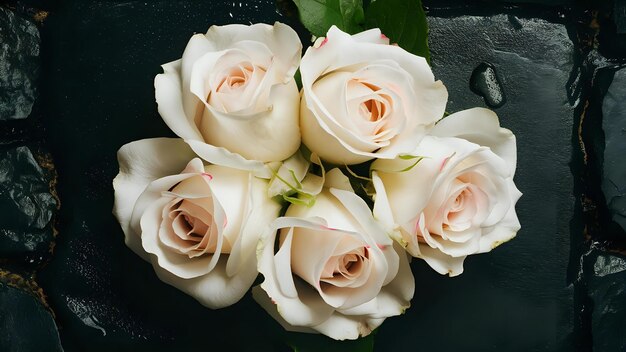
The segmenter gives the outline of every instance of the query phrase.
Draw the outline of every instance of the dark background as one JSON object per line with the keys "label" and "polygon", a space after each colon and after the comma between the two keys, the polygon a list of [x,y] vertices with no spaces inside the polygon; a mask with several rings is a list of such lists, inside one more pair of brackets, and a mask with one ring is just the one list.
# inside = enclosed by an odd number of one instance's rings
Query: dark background
{"label": "dark background", "polygon": [[[297,29],[306,46],[311,37],[298,23],[292,4],[285,0],[221,1],[101,1],[23,0],[0,4],[0,351],[207,351],[289,351],[295,342],[307,350],[343,351],[360,343],[338,343],[321,336],[286,333],[248,296],[230,308],[212,311],[157,279],[149,265],[124,246],[122,231],[111,213],[113,198],[111,182],[118,170],[115,152],[125,143],[146,137],[173,136],[157,114],[152,83],[162,64],[179,58],[190,36],[216,24],[284,21]],[[518,146],[517,186],[524,194],[516,207],[522,226],[516,239],[487,254],[467,258],[464,274],[456,278],[442,277],[417,260],[412,263],[417,293],[405,315],[388,319],[376,333],[374,351],[626,351],[626,211],[626,101],[626,2],[618,1],[537,0],[518,3],[503,1],[429,1],[425,1],[430,29],[429,38],[434,75],[445,83],[450,94],[449,113],[476,106],[493,107],[504,126],[516,133]],[[492,92],[484,88],[489,78],[504,98],[496,103]]]}

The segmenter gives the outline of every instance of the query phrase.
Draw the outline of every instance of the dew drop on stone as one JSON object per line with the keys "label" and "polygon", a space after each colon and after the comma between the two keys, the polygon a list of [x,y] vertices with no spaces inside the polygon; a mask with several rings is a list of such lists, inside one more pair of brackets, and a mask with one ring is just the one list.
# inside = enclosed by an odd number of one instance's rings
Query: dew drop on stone
{"label": "dew drop on stone", "polygon": [[506,102],[505,94],[500,81],[497,75],[495,67],[491,64],[484,61],[473,70],[470,80],[470,88],[472,92],[483,97],[486,104],[492,108],[497,108],[503,106]]}

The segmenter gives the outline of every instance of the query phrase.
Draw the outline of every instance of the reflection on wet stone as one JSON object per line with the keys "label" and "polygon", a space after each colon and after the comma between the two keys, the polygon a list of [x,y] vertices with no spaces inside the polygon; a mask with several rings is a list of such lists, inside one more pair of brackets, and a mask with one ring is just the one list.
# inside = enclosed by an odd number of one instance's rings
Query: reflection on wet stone
{"label": "reflection on wet stone", "polygon": [[623,160],[626,155],[626,102],[624,99],[626,96],[626,68],[616,72],[612,82],[604,98],[602,109],[603,118],[602,123],[605,138],[604,159],[602,178],[602,190],[605,196],[613,220],[626,230],[626,165]]}
{"label": "reflection on wet stone", "polygon": [[39,49],[40,37],[36,26],[31,22],[17,15],[10,10],[0,6],[0,120],[21,119],[28,117],[31,112],[37,93],[36,81],[39,73]]}
{"label": "reflection on wet stone", "polygon": [[0,258],[14,258],[28,254],[35,253],[42,255],[47,252],[53,237],[50,221],[57,204],[55,199],[50,193],[49,176],[39,165],[27,147],[19,147],[11,150],[0,151],[0,211],[3,215],[0,219]]}
{"label": "reflection on wet stone", "polygon": [[483,97],[487,105],[492,108],[497,108],[502,106],[506,101],[504,90],[497,75],[495,67],[489,63],[483,62],[476,67],[472,73],[470,80],[470,89],[475,93]]}

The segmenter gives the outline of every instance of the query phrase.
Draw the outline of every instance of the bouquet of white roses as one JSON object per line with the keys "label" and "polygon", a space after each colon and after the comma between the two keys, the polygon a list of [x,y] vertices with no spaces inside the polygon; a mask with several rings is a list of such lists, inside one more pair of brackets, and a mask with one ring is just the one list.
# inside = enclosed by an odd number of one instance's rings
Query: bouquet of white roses
{"label": "bouquet of white roses", "polygon": [[268,24],[214,26],[190,39],[181,59],[163,65],[164,72],[155,78],[155,90],[160,116],[180,139],[158,138],[136,141],[123,146],[118,153],[120,172],[114,181],[115,213],[126,236],[126,244],[141,257],[152,263],[158,278],[192,296],[208,308],[221,308],[235,303],[246,294],[260,273],[264,282],[251,290],[255,299],[288,330],[322,333],[335,339],[354,339],[368,334],[390,316],[398,315],[408,308],[416,287],[409,265],[410,257],[423,259],[437,272],[454,276],[463,272],[463,261],[468,255],[487,252],[514,237],[520,226],[514,207],[520,195],[513,181],[516,164],[515,135],[500,126],[496,114],[480,107],[444,116],[448,93],[442,82],[436,81],[426,60],[394,45],[376,28],[350,36],[334,26],[301,56],[302,45],[296,33],[287,24]]}

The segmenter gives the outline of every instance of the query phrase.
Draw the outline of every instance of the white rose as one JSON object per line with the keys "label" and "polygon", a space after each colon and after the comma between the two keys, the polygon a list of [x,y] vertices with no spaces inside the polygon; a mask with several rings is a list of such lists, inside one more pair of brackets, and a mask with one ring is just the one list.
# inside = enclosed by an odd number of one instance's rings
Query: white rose
{"label": "white rose", "polygon": [[119,220],[126,237],[127,245],[145,259],[151,262],[158,277],[165,282],[187,293],[209,308],[221,308],[237,302],[248,290],[257,276],[255,249],[262,230],[279,215],[280,205],[267,196],[267,181],[255,177],[249,172],[216,165],[206,165],[198,158],[191,159],[195,155],[181,139],[158,138],[136,141],[123,146],[118,153],[120,172],[114,180],[115,198],[114,213]]}
{"label": "white rose", "polygon": [[432,136],[425,137],[411,155],[423,157],[416,165],[417,158],[404,157],[393,160],[377,160],[371,166],[376,193],[374,213],[379,220],[397,228],[396,239],[403,244],[411,255],[422,258],[437,272],[454,276],[463,272],[463,262],[467,255],[487,252],[514,237],[520,226],[515,210],[515,204],[521,195],[513,181],[516,165],[516,146],[515,137],[508,129],[500,128],[497,115],[488,109],[476,108],[452,114],[437,124],[432,131]]}
{"label": "white rose", "polygon": [[293,154],[300,146],[299,117],[299,93],[293,76],[299,64],[302,46],[296,33],[288,26],[277,22],[272,26],[265,24],[212,26],[205,35],[196,33],[190,40],[181,59],[163,65],[164,73],[156,76],[155,87],[159,113],[170,128],[190,145],[197,154],[206,160],[213,161],[216,147],[222,147],[247,159],[266,162],[284,160]]}
{"label": "white rose", "polygon": [[[290,205],[285,216],[274,221],[270,228],[262,238],[257,251],[259,272],[266,278],[260,287],[253,288],[254,298],[288,330],[306,332],[319,332],[335,339],[353,339],[367,335],[388,317],[401,314],[408,307],[414,291],[414,280],[409,267],[407,257],[400,247],[394,248],[394,243],[374,219],[370,210],[362,199],[353,192],[346,177],[336,168],[326,174],[326,188],[318,195],[314,206]],[[278,235],[280,245],[275,252],[275,242]]]}
{"label": "white rose", "polygon": [[324,160],[337,164],[356,164],[375,158],[393,158],[400,154],[412,152],[425,133],[444,113],[447,100],[447,91],[441,81],[435,81],[426,59],[411,54],[397,46],[389,45],[389,39],[382,35],[379,29],[373,29],[351,36],[333,26],[329,31],[326,38],[320,38],[304,55],[300,66],[303,89],[301,108],[301,128],[303,143]]}

